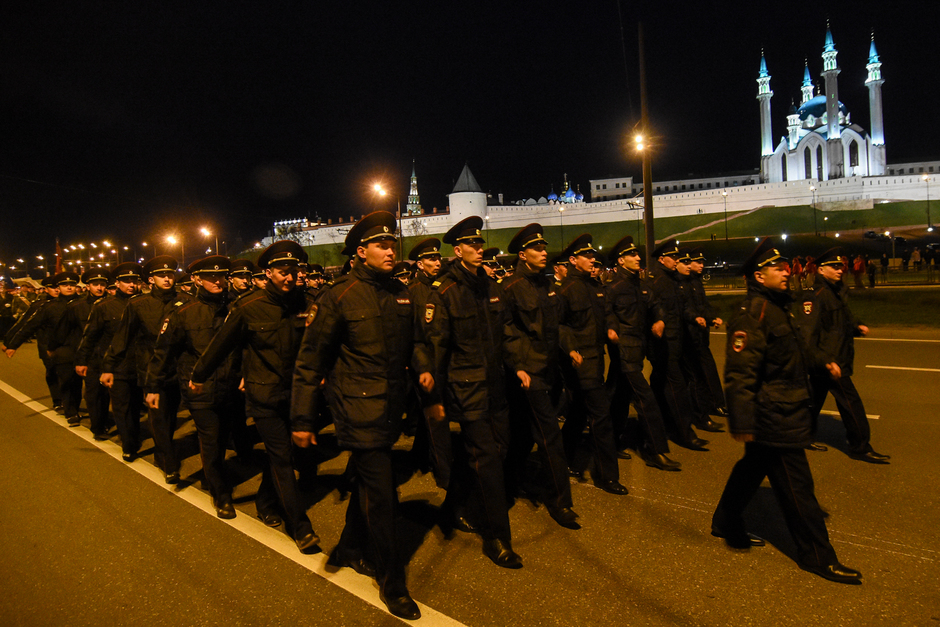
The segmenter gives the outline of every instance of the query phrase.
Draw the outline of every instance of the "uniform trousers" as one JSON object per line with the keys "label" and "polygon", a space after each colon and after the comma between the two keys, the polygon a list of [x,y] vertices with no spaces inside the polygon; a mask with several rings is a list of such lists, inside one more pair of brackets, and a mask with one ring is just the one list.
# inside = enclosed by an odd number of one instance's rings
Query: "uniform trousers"
{"label": "uniform trousers", "polygon": [[392,464],[392,453],[390,447],[377,449],[355,449],[351,451],[348,467],[354,479],[353,486],[346,512],[345,525],[336,551],[352,558],[371,557],[375,565],[376,579],[387,598],[396,598],[407,594],[404,564],[399,548],[396,526],[397,495]]}
{"label": "uniform trousers", "polygon": [[653,357],[650,384],[661,410],[668,421],[674,442],[687,445],[695,436],[691,428],[691,419],[694,411],[685,378],[682,373],[679,363],[681,352],[681,341],[670,339],[656,341],[651,352]]}
{"label": "uniform trousers", "polygon": [[55,375],[58,382],[61,396],[61,403],[64,409],[64,414],[66,418],[70,418],[78,416],[82,397],[82,378],[76,374],[74,363],[69,362],[62,364],[55,364]]}
{"label": "uniform trousers", "polygon": [[135,455],[139,451],[141,442],[140,433],[140,415],[143,399],[142,389],[137,385],[136,379],[120,379],[114,378],[110,393],[113,415],[121,440],[123,453]]}
{"label": "uniform trousers", "polygon": [[842,376],[837,381],[827,377],[813,376],[811,380],[814,397],[813,401],[817,420],[828,393],[831,393],[836,403],[841,419],[846,431],[850,452],[855,453],[864,453],[872,450],[870,443],[870,427],[862,401],[856,388],[850,376]]}
{"label": "uniform trousers", "polygon": [[108,413],[110,402],[110,394],[108,389],[100,383],[100,371],[95,367],[89,366],[84,379],[85,383],[85,402],[89,415],[91,431],[95,435],[103,435],[108,431],[110,424]]}
{"label": "uniform trousers", "polygon": [[50,392],[51,399],[54,407],[58,407],[62,405],[62,398],[59,381],[55,365],[49,357],[40,351],[40,358],[45,367],[45,381]]}
{"label": "uniform trousers", "polygon": [[292,447],[291,434],[285,409],[284,415],[269,417],[255,417],[254,421],[265,447],[269,463],[264,469],[261,482],[256,497],[256,506],[259,513],[277,513],[278,503],[282,506],[286,519],[289,532],[296,540],[313,531],[299,490],[292,463]]}
{"label": "uniform trousers", "polygon": [[166,473],[180,472],[180,461],[174,447],[174,435],[177,425],[177,416],[181,398],[181,391],[177,381],[172,381],[158,392],[159,400],[157,409],[149,408],[148,413],[155,448],[154,457],[155,465]]}
{"label": "uniform trousers", "polygon": [[707,330],[696,330],[692,332],[700,337],[692,337],[682,344],[685,354],[680,364],[684,376],[688,383],[690,396],[695,414],[695,424],[705,423],[718,407],[725,407],[724,394],[719,373],[708,343]]}
{"label": "uniform trousers", "polygon": [[610,413],[610,400],[607,389],[599,381],[596,388],[583,389],[581,382],[576,382],[570,387],[572,401],[562,429],[563,442],[568,465],[574,467],[576,453],[582,438],[585,426],[590,426],[589,434],[595,467],[601,482],[619,481],[619,465],[617,460],[612,421]]}
{"label": "uniform trousers", "polygon": [[230,422],[222,408],[210,407],[189,410],[197,431],[201,458],[205,480],[213,499],[218,499],[223,496],[230,496],[232,490],[225,477],[224,464],[226,444],[230,431]]}
{"label": "uniform trousers", "polygon": [[838,562],[829,539],[823,513],[815,497],[813,477],[803,448],[790,448],[770,446],[755,442],[745,443],[745,456],[735,464],[713,516],[712,527],[727,536],[745,532],[743,512],[766,476],[769,480],[778,504],[783,511],[786,523],[796,545],[799,563],[809,566],[824,566]]}
{"label": "uniform trousers", "polygon": [[479,524],[480,534],[484,540],[497,539],[512,542],[506,495],[503,465],[508,448],[509,430],[509,407],[503,406],[473,419],[463,420],[449,415],[450,420],[456,420],[460,423],[461,436],[467,455],[465,463],[454,465],[450,477],[445,504],[471,511],[470,517]]}
{"label": "uniform trousers", "polygon": [[[558,391],[550,389],[547,384],[532,377],[530,388],[524,391],[530,428],[531,437],[537,446],[543,471],[546,476],[549,492],[546,506],[555,509],[569,508],[573,506],[568,469],[561,430],[558,425]],[[529,453],[527,448],[524,453]]]}
{"label": "uniform trousers", "polygon": [[641,370],[627,370],[621,365],[620,373],[616,373],[616,391],[614,395],[611,410],[615,428],[618,422],[625,424],[629,410],[629,403],[633,403],[637,411],[638,419],[643,431],[644,439],[643,446],[653,454],[665,454],[669,452],[668,440],[662,414],[655,396],[650,386]]}

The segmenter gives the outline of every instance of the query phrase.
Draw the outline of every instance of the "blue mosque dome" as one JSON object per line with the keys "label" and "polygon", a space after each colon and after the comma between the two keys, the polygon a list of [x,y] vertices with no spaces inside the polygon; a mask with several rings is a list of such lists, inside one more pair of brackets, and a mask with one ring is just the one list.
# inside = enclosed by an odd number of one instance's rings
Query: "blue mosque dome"
{"label": "blue mosque dome", "polygon": [[565,193],[565,199],[569,201],[574,198],[576,194],[574,190],[569,188]]}
{"label": "blue mosque dome", "polygon": [[[826,96],[822,95],[813,98],[802,104],[797,111],[800,115],[800,119],[804,120],[811,115],[818,118],[826,113]],[[838,105],[840,111],[843,115],[847,114],[847,107],[840,101]]]}
{"label": "blue mosque dome", "polygon": [[552,189],[550,193],[546,198],[550,201],[554,201],[558,200],[558,196],[554,192],[552,187]]}

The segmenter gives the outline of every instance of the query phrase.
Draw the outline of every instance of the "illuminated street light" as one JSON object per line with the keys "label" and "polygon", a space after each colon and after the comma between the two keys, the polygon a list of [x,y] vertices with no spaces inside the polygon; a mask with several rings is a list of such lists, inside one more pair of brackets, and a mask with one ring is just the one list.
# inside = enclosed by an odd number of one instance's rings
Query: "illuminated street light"
{"label": "illuminated street light", "polygon": [[722,189],[721,195],[723,196],[724,204],[724,211],[725,233],[725,238],[727,243],[729,238],[728,233],[728,228],[727,205],[727,191]]}
{"label": "illuminated street light", "polygon": [[813,205],[812,203],[814,222],[814,234],[818,237],[817,219],[816,200],[816,187],[811,185],[810,190],[813,196]]}
{"label": "illuminated street light", "polygon": [[[214,234],[206,227],[201,227],[200,231],[204,237],[210,237]],[[215,238],[215,254],[219,254],[218,236],[216,233]],[[207,254],[211,251],[207,250]]]}
{"label": "illuminated street light", "polygon": [[928,232],[932,232],[933,230],[930,213],[930,207],[929,184],[932,178],[928,175],[924,174],[922,178],[926,184],[927,194],[926,192],[927,204],[927,212]]}

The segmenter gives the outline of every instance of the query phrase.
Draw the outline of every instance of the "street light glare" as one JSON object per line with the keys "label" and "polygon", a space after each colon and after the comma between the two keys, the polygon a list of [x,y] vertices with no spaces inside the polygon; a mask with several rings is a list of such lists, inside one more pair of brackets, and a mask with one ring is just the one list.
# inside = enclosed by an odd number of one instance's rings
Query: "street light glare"
{"label": "street light glare", "polygon": [[204,227],[200,229],[200,232],[205,236],[209,236],[212,234],[211,233],[208,228]]}
{"label": "street light glare", "polygon": [[169,244],[173,245],[177,244],[177,239],[173,236],[171,235],[166,238],[166,240]]}

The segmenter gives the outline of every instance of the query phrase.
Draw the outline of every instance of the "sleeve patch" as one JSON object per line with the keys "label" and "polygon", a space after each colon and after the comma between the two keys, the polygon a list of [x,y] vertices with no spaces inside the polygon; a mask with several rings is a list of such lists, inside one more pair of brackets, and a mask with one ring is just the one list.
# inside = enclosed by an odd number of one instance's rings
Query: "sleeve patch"
{"label": "sleeve patch", "polygon": [[426,323],[429,324],[433,321],[435,313],[435,305],[430,303],[426,305],[424,318]]}
{"label": "sleeve patch", "polygon": [[805,301],[803,304],[803,310],[804,314],[809,315],[812,313],[813,305],[812,301]]}
{"label": "sleeve patch", "polygon": [[305,313],[306,319],[305,326],[310,326],[314,321],[316,317],[318,310],[318,304],[311,304]]}
{"label": "sleeve patch", "polygon": [[732,345],[733,350],[740,353],[746,348],[747,344],[747,333],[744,331],[736,331],[733,336]]}
{"label": "sleeve patch", "polygon": [[166,332],[169,323],[169,319],[165,319],[161,328],[160,335],[161,335]]}

